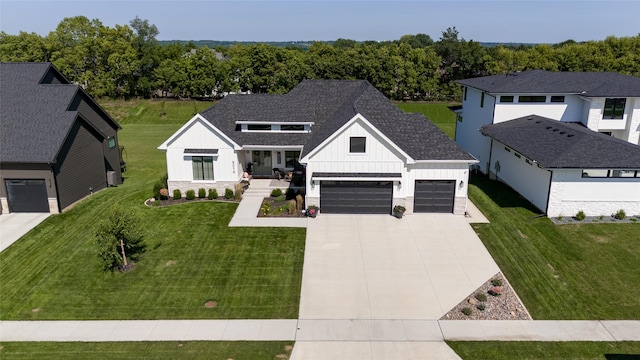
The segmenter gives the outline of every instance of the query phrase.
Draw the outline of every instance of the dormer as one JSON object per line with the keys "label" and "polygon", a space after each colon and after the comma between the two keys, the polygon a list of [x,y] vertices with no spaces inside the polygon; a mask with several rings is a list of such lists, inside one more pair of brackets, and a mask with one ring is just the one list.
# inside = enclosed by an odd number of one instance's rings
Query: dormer
{"label": "dormer", "polygon": [[252,132],[275,133],[307,133],[311,132],[314,122],[277,122],[255,121],[236,121],[236,129],[243,132]]}

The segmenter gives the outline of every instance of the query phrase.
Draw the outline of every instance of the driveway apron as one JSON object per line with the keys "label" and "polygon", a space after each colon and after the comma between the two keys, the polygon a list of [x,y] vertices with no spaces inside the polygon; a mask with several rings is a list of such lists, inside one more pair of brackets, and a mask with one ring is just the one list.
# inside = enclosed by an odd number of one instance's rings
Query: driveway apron
{"label": "driveway apron", "polygon": [[344,215],[322,214],[308,222],[299,319],[398,319],[419,320],[438,319],[499,271],[499,268],[463,216],[447,214],[415,214],[399,219],[386,215]]}

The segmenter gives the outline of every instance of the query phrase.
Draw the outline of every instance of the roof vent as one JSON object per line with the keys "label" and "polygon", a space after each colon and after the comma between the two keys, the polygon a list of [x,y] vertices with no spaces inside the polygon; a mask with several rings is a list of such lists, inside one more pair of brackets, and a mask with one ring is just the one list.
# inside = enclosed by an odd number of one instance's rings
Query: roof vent
{"label": "roof vent", "polygon": [[570,138],[574,136],[574,134],[568,134],[568,135],[566,136]]}
{"label": "roof vent", "polygon": [[547,130],[552,128],[552,126],[546,126],[545,129],[547,129]]}
{"label": "roof vent", "polygon": [[535,123],[539,124],[540,123],[542,122],[539,120],[538,119]]}
{"label": "roof vent", "polygon": [[533,116],[532,118],[531,116],[526,119],[528,120],[533,120]]}
{"label": "roof vent", "polygon": [[564,134],[567,132],[564,131],[562,131],[558,134]]}
{"label": "roof vent", "polygon": [[555,128],[551,131],[556,132],[560,131],[558,130],[560,129]]}

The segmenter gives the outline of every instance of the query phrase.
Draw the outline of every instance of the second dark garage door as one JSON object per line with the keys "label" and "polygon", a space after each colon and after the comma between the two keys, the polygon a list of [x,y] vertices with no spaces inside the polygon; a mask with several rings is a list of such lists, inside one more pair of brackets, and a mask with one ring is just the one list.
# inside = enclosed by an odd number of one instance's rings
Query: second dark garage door
{"label": "second dark garage door", "polygon": [[393,188],[393,181],[321,181],[320,186],[320,211],[326,213],[370,214],[389,214],[391,211]]}
{"label": "second dark garage door", "polygon": [[414,206],[414,212],[429,213],[452,213],[454,204],[455,188],[456,180],[416,180],[415,183]]}
{"label": "second dark garage door", "polygon": [[10,212],[49,212],[48,196],[44,179],[7,179],[5,182],[7,193],[9,209]]}

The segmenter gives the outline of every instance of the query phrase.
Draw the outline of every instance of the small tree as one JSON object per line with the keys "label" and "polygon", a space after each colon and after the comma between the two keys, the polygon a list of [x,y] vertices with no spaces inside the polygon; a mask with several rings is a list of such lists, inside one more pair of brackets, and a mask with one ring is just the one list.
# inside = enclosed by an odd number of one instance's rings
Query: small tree
{"label": "small tree", "polygon": [[102,262],[104,271],[113,271],[119,269],[126,270],[130,268],[132,261],[137,261],[146,248],[143,242],[144,237],[141,230],[139,217],[133,211],[124,209],[117,205],[110,209],[105,219],[99,223],[95,235],[96,242],[99,250],[98,254]]}

